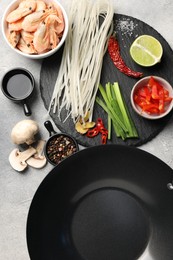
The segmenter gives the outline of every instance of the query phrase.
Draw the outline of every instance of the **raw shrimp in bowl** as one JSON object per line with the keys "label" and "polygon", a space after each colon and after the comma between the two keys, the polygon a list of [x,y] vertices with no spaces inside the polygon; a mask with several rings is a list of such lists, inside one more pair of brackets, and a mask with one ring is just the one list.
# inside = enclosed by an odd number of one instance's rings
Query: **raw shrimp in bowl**
{"label": "raw shrimp in bowl", "polygon": [[65,10],[62,6],[58,1],[44,0],[15,0],[8,6],[3,16],[2,23],[2,29],[3,35],[6,41],[11,48],[22,55],[30,58],[37,59],[44,58],[49,56],[53,54],[61,47],[65,40],[67,35],[68,29],[68,19]]}

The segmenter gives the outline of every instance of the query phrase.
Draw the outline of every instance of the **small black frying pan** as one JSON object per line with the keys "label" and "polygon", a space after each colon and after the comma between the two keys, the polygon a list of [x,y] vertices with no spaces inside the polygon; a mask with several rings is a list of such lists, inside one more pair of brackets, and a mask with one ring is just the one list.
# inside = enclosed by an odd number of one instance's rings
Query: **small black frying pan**
{"label": "small black frying pan", "polygon": [[4,76],[2,80],[1,88],[4,95],[9,99],[15,102],[21,102],[23,105],[24,112],[26,116],[30,116],[31,115],[31,111],[29,107],[26,103],[26,99],[28,99],[31,95],[34,89],[35,85],[35,81],[33,76],[28,70],[21,68],[15,68],[13,69],[8,71]]}
{"label": "small black frying pan", "polygon": [[76,141],[71,135],[64,133],[57,133],[54,129],[51,122],[49,120],[45,122],[44,125],[48,131],[50,136],[46,143],[45,148],[45,155],[47,159],[49,162],[50,163],[55,166],[61,162],[64,159],[68,157],[73,154],[79,150],[79,147]]}

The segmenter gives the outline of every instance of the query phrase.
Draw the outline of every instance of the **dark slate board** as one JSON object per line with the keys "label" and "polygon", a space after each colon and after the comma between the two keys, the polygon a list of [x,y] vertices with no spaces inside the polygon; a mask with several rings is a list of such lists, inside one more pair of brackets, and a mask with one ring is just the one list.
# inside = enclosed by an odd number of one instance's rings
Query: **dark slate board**
{"label": "dark slate board", "polygon": [[[173,85],[173,76],[171,68],[173,67],[173,52],[169,45],[163,37],[153,28],[144,22],[132,17],[119,14],[115,14],[113,20],[115,32],[120,45],[121,54],[127,65],[134,70],[143,72],[144,76],[151,75],[155,75],[160,76],[168,80],[171,85]],[[108,53],[105,53],[102,70],[101,82],[104,86],[108,82],[118,82],[121,88],[124,97],[138,131],[139,138],[123,141],[116,137],[114,133],[112,135],[112,139],[108,143],[120,144],[136,146],[139,146],[149,141],[156,136],[160,132],[170,119],[172,115],[172,112],[164,118],[157,120],[150,120],[144,119],[137,115],[133,110],[130,103],[130,93],[133,86],[137,80],[123,74],[116,69],[111,60]],[[129,54],[129,49],[134,39],[143,34],[147,34],[153,36],[159,40],[163,47],[164,52],[161,63],[149,68],[142,67],[134,63]],[[46,109],[48,109],[50,102],[55,82],[58,74],[63,48],[59,52],[43,61],[40,76],[40,89],[42,98]],[[78,142],[80,144],[84,146],[93,146],[101,143],[101,137],[100,135],[94,138],[88,138],[77,133],[74,128],[74,124],[70,118],[64,123],[59,120],[56,115],[51,112],[50,115],[60,131],[71,134]],[[94,116],[93,121],[100,117],[102,118],[106,127],[107,121],[107,115],[96,103],[94,111]]]}

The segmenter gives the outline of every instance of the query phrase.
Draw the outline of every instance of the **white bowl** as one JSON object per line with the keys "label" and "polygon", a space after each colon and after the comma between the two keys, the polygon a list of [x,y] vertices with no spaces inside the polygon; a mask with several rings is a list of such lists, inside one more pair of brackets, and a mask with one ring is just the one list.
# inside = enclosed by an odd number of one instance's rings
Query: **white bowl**
{"label": "white bowl", "polygon": [[[168,104],[164,112],[160,114],[149,114],[142,110],[134,101],[134,96],[137,90],[142,87],[146,85],[147,85],[148,82],[151,76],[148,76],[141,79],[136,83],[132,89],[131,94],[131,103],[134,110],[137,114],[147,119],[149,119],[153,120],[162,118],[165,116],[172,110],[173,106],[173,100],[169,103]],[[153,76],[153,78],[161,84],[165,89],[169,91],[169,96],[173,98],[173,89],[171,85],[164,79],[160,77],[156,76]]]}
{"label": "white bowl", "polygon": [[65,28],[61,39],[57,47],[47,52],[40,54],[28,54],[23,52],[18,49],[13,47],[9,42],[6,35],[7,33],[7,25],[6,18],[9,13],[17,8],[21,0],[14,0],[8,5],[3,15],[2,20],[2,33],[5,40],[9,47],[15,52],[25,57],[33,59],[42,59],[48,57],[52,55],[60,49],[64,42],[67,36],[68,30],[68,19],[67,14],[65,10],[61,4],[56,0],[44,0],[45,3],[48,4],[53,2],[55,5],[59,5],[60,9],[61,8],[64,18],[65,24]]}

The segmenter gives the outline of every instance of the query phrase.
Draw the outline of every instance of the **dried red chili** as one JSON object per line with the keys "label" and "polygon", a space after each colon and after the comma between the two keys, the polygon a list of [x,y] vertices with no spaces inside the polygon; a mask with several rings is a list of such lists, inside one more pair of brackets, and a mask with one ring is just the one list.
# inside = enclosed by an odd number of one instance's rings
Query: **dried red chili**
{"label": "dried red chili", "polygon": [[122,58],[120,53],[120,49],[119,44],[117,40],[114,36],[112,36],[109,38],[108,45],[108,50],[110,57],[112,60],[114,64],[117,68],[119,70],[123,73],[127,75],[128,76],[135,77],[133,78],[138,78],[143,76],[143,73],[134,71],[126,65],[125,61]]}

